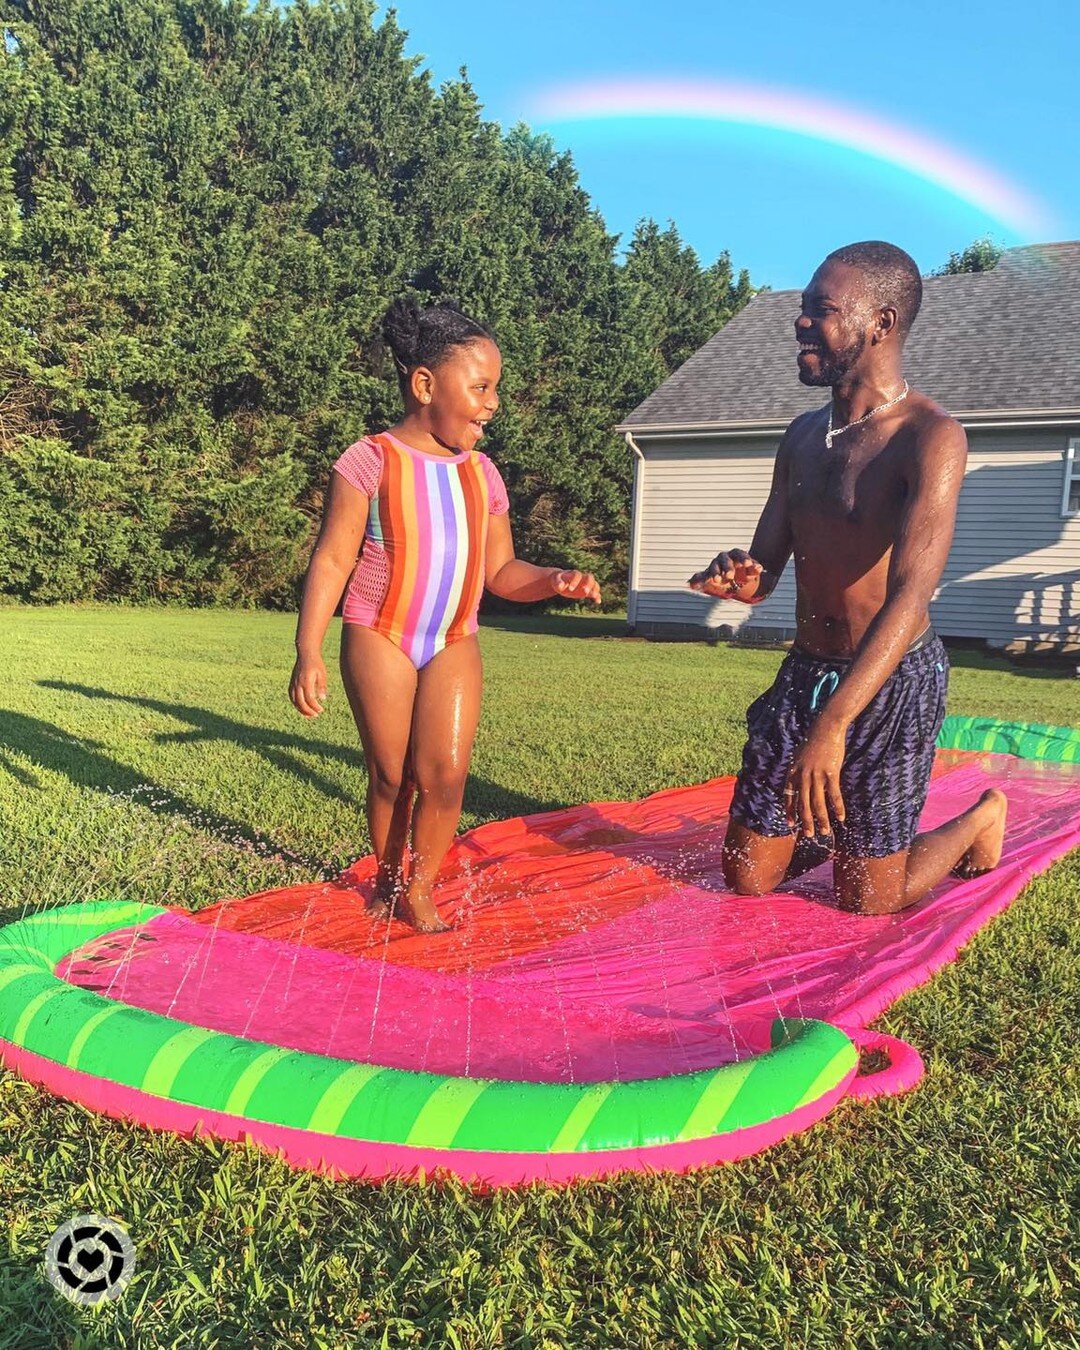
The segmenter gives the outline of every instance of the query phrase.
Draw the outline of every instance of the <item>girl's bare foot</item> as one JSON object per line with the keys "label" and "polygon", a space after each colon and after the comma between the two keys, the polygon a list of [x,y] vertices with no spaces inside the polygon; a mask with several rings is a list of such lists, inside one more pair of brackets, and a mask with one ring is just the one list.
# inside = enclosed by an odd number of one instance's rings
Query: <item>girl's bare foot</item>
{"label": "girl's bare foot", "polygon": [[381,919],[389,918],[393,913],[400,898],[403,888],[403,880],[400,875],[387,873],[380,870],[377,874],[374,889],[365,906],[366,913],[372,918]]}
{"label": "girl's bare foot", "polygon": [[414,927],[418,932],[431,934],[450,931],[452,926],[441,919],[430,895],[411,897],[406,895],[401,897],[395,908],[395,916]]}
{"label": "girl's bare foot", "polygon": [[1008,806],[1008,799],[1000,789],[992,788],[982,794],[976,808],[986,816],[986,823],[969,848],[953,869],[954,875],[964,879],[976,877],[994,869],[1001,860]]}

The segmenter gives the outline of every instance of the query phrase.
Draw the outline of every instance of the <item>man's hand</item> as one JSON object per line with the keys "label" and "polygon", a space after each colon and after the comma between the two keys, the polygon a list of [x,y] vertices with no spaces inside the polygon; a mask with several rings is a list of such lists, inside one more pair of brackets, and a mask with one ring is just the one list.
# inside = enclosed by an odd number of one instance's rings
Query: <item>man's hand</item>
{"label": "man's hand", "polygon": [[846,818],[840,787],[840,775],[846,750],[846,730],[841,724],[829,721],[824,714],[815,721],[806,740],[794,756],[785,790],[785,803],[789,825],[807,837],[833,834],[832,821],[841,822]]}
{"label": "man's hand", "polygon": [[589,600],[596,604],[601,604],[601,593],[599,585],[592,574],[571,569],[561,570],[555,569],[552,574],[551,581],[553,593],[561,598],[575,600]]}
{"label": "man's hand", "polygon": [[753,599],[759,590],[764,568],[742,548],[719,553],[705,570],[694,574],[687,582],[690,588],[713,597],[738,600],[746,603]]}

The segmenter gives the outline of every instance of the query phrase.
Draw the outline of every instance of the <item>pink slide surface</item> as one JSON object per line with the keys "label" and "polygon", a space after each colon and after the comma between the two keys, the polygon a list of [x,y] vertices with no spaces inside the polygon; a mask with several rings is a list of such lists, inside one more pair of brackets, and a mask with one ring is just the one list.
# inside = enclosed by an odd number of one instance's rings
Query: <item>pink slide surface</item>
{"label": "pink slide surface", "polygon": [[[258,1041],[347,1059],[459,1076],[578,1083],[651,1077],[716,1066],[766,1048],[769,1025],[779,1015],[826,1020],[853,1033],[951,959],[972,934],[1008,905],[1028,879],[1080,842],[1080,772],[1074,767],[997,755],[943,752],[921,825],[933,828],[965,808],[991,783],[1005,787],[1011,802],[1005,852],[998,870],[975,880],[946,882],[925,902],[895,916],[863,917],[841,912],[831,898],[828,865],[769,897],[742,899],[724,889],[719,859],[731,779],[664,792],[640,802],[595,804],[483,827],[459,839],[441,881],[442,910],[459,926],[445,937],[419,938],[402,925],[372,922],[363,912],[361,895],[370,883],[371,860],[360,861],[342,880],[227,901],[195,916],[177,910],[81,949],[57,969],[62,978],[143,1008]],[[915,1052],[901,1043],[864,1032],[862,1040],[886,1048],[890,1069],[854,1082],[860,1096],[912,1087],[922,1070]]]}

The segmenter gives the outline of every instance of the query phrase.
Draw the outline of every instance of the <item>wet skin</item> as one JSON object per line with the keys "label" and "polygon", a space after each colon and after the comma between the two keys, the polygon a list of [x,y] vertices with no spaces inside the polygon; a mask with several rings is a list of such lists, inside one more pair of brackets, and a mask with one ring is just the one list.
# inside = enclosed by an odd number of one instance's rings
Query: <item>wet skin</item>
{"label": "wet skin", "polygon": [[[449,644],[419,672],[401,649],[379,632],[344,623],[340,669],[368,765],[367,816],[378,869],[369,909],[378,917],[397,916],[423,932],[438,933],[448,928],[436,909],[434,889],[439,867],[456,832],[481,701],[482,666],[475,636]],[[431,455],[449,456],[476,448],[497,408],[502,358],[494,341],[481,339],[452,348],[436,368],[414,367],[402,382],[406,416],[391,430],[405,444]],[[370,505],[367,497],[337,473],[331,473],[323,519],[306,577],[297,630],[297,656],[288,690],[295,708],[307,718],[320,715],[326,698],[327,676],[321,652],[326,630],[362,547]],[[576,570],[536,566],[516,557],[509,518],[504,514],[489,516],[485,563],[486,588],[504,598],[526,603],[555,596],[601,603],[600,589],[593,575]]]}
{"label": "wet skin", "polygon": [[[945,418],[944,411],[914,390],[898,409],[835,440],[831,450],[824,445],[828,409],[797,419],[786,434],[785,479],[779,493],[786,497],[786,522],[797,582],[796,619],[798,644],[815,655],[851,658],[889,599],[892,556],[915,487],[920,439],[932,436],[935,423]],[[774,538],[755,539],[751,554],[779,572],[785,540]],[[923,527],[929,532],[952,533],[951,521],[927,519]],[[930,624],[925,603],[914,614],[920,631]]]}
{"label": "wet skin", "polygon": [[722,553],[688,584],[705,593],[755,603],[770,593],[793,554],[797,586],[797,641],[807,650],[820,656],[858,657],[858,668],[844,685],[874,684],[852,716],[863,708],[894,668],[908,643],[928,624],[928,604],[947,559],[966,459],[964,429],[929,398],[914,389],[894,407],[875,413],[859,426],[848,426],[903,391],[902,342],[896,311],[868,303],[863,275],[850,265],[826,262],[815,274],[804,295],[795,327],[799,376],[804,383],[832,387],[834,445],[825,445],[830,405],[795,418],[780,441],[769,495],[750,548]]}
{"label": "wet skin", "polygon": [[[732,821],[725,846],[725,871],[735,891],[761,895],[789,876],[797,834],[829,836],[847,812],[839,787],[848,730],[896,668],[910,643],[929,626],[929,603],[947,561],[966,461],[966,436],[958,423],[916,389],[892,407],[873,412],[903,392],[902,327],[896,307],[874,303],[859,268],[827,261],[814,275],[795,323],[800,380],[832,389],[831,404],[793,420],[778,449],[770,493],[749,550],[729,549],[688,581],[693,590],[754,604],[769,596],[790,558],[795,557],[797,642],[814,656],[850,658],[851,664],[792,760],[785,798],[792,834],[768,838]],[[836,884],[841,905],[862,912],[892,912],[918,900],[958,864],[968,872],[996,865],[1004,834],[1005,798],[987,793],[968,813],[913,842],[911,850],[881,858],[837,857]],[[833,445],[825,444],[831,405],[834,429]]]}

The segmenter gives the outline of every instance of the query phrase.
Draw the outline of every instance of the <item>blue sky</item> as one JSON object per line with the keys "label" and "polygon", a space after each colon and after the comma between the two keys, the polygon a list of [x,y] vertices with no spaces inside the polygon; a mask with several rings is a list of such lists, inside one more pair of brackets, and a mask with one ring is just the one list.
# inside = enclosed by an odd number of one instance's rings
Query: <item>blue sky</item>
{"label": "blue sky", "polygon": [[[908,249],[927,272],[983,233],[1005,244],[1080,237],[1080,102],[1077,98],[1080,5],[1073,0],[1027,0],[1022,6],[995,0],[855,6],[777,2],[732,6],[694,0],[673,6],[603,0],[557,0],[526,6],[499,0],[399,0],[397,21],[410,33],[408,51],[423,56],[437,83],[454,76],[464,64],[489,117],[507,126],[524,119],[573,153],[584,186],[612,231],[628,237],[640,216],[672,221],[707,263],[723,249],[761,285],[801,287],[825,252],[854,238],[885,237]],[[543,100],[554,86],[596,86],[615,80],[729,88],[735,82],[785,107],[802,131],[739,122],[639,114],[608,119],[555,117]],[[823,100],[855,126],[870,119],[897,135],[932,143],[907,169],[877,153],[875,132],[869,151],[820,139],[812,107]],[[997,180],[998,196],[969,191],[980,170]],[[1027,203],[1027,214],[999,209],[1002,192]],[[949,153],[971,172],[950,176]],[[936,166],[936,182],[924,176],[924,165]]]}

